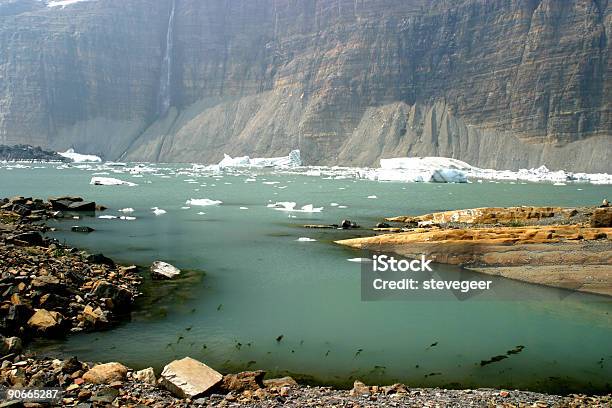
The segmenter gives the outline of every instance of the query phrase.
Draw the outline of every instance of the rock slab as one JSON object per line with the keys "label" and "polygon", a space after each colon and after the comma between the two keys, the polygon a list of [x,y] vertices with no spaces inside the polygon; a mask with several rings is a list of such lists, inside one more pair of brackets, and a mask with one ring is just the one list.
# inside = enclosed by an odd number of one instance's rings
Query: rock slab
{"label": "rock slab", "polygon": [[219,373],[205,364],[189,357],[186,357],[180,360],[175,360],[164,367],[159,381],[161,385],[176,395],[181,398],[193,398],[203,394],[221,382],[224,377]]}
{"label": "rock slab", "polygon": [[151,276],[154,279],[172,279],[179,276],[181,272],[178,268],[168,263],[161,261],[154,261],[150,268]]}

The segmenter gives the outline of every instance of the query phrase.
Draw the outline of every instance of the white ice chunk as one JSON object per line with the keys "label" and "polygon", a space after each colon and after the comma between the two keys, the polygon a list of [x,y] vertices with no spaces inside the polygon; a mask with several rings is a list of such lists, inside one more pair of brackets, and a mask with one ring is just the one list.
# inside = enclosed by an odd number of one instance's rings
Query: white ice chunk
{"label": "white ice chunk", "polygon": [[191,198],[191,199],[186,201],[187,206],[188,205],[195,206],[214,206],[222,204],[222,201],[218,200],[214,200],[206,198],[201,199],[197,199]]}
{"label": "white ice chunk", "polygon": [[307,237],[301,237],[296,240],[296,241],[301,242],[313,242],[317,240],[315,239],[314,239]]}
{"label": "white ice chunk", "polygon": [[137,186],[137,184],[131,182],[125,181],[119,179],[107,177],[92,177],[91,181],[90,182],[91,185],[108,185],[106,186],[116,185]]}
{"label": "white ice chunk", "polygon": [[167,213],[167,211],[159,208],[157,207],[152,207],[151,209],[156,216],[162,215]]}
{"label": "white ice chunk", "polygon": [[82,2],[92,1],[90,0],[52,0],[54,1],[50,1],[47,3],[47,7],[61,7],[63,8],[70,5]]}
{"label": "white ice chunk", "polygon": [[93,162],[102,162],[102,159],[100,157],[93,155],[88,155],[76,153],[72,148],[64,152],[59,152],[58,154],[71,160],[76,163]]}
{"label": "white ice chunk", "polygon": [[300,209],[296,209],[297,204],[294,202],[275,202],[277,203],[267,205],[268,208],[272,208],[279,211],[295,212],[312,213],[321,212],[323,209],[323,207],[316,207],[312,204],[303,205]]}
{"label": "white ice chunk", "polygon": [[369,258],[349,258],[351,259],[347,259],[347,261],[351,262],[362,263],[371,262],[373,261]]}

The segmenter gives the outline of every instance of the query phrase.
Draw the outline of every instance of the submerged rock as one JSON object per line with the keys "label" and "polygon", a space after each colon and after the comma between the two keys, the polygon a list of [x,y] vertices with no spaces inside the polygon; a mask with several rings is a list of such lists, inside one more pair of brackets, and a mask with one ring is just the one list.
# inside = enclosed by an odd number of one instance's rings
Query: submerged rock
{"label": "submerged rock", "polygon": [[170,264],[162,261],[154,261],[150,267],[151,277],[154,279],[170,279],[180,276],[181,270]]}
{"label": "submerged rock", "polygon": [[95,229],[87,226],[73,226],[72,228],[71,226],[71,231],[74,232],[89,233],[95,231]]}
{"label": "submerged rock", "polygon": [[160,382],[161,385],[176,395],[182,398],[193,398],[201,395],[221,382],[223,378],[221,374],[203,363],[189,357],[183,359],[174,361],[165,366],[161,375]]}
{"label": "submerged rock", "polygon": [[114,261],[111,259],[102,254],[93,254],[86,257],[87,261],[92,263],[106,265],[112,267],[116,266],[115,265]]}

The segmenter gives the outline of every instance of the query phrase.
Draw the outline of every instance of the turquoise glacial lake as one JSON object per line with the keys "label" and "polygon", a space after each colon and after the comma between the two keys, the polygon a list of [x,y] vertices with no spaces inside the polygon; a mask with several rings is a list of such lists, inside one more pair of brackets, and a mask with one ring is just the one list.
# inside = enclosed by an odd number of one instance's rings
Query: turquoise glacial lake
{"label": "turquoise glacial lake", "polygon": [[[223,372],[262,368],[272,375],[290,374],[307,382],[348,386],[356,379],[375,384],[403,382],[412,386],[499,387],[552,391],[610,391],[612,380],[612,299],[491,277],[495,291],[462,300],[444,291],[419,300],[362,302],[361,297],[360,264],[347,260],[369,255],[333,244],[334,240],[368,233],[356,231],[303,229],[302,224],[337,223],[346,218],[371,227],[383,217],[482,206],[546,205],[557,206],[595,205],[605,197],[612,198],[612,186],[573,184],[564,185],[479,182],[464,184],[386,183],[346,178],[336,179],[262,170],[216,176],[188,173],[189,165],[156,165],[156,170],[135,178],[123,168],[69,167],[46,164],[17,169],[0,165],[0,196],[24,195],[44,198],[55,195],[79,195],[109,207],[103,214],[120,215],[118,209],[133,207],[135,220],[89,218],[49,222],[58,230],[51,235],[65,243],[97,253],[101,252],[119,262],[147,267],[155,260],[166,260],[185,271],[179,280],[147,282],[131,318],[109,331],[71,335],[65,340],[33,343],[33,349],[54,355],[75,355],[86,361],[120,361],[136,369],[152,366],[158,370],[173,359],[192,356]],[[267,207],[269,203],[290,201],[324,208],[320,213],[282,212]],[[96,186],[88,184],[96,171],[134,183],[138,186]],[[184,208],[192,197],[222,200],[222,205]],[[525,346],[521,352],[495,363],[482,366],[481,362],[519,346]],[[465,272],[450,266],[434,265],[435,273],[446,276]],[[71,233],[72,225],[87,225],[96,229],[92,234]],[[150,207],[158,207],[168,212],[155,216]],[[311,242],[297,241],[300,237],[314,238]]]}

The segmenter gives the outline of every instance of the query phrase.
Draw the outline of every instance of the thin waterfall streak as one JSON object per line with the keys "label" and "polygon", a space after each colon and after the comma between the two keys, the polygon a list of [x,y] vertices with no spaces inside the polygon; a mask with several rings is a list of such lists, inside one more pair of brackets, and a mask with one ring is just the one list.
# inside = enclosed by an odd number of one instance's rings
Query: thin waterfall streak
{"label": "thin waterfall streak", "polygon": [[162,62],[162,67],[160,79],[158,102],[158,113],[161,117],[166,114],[171,105],[171,96],[170,94],[173,63],[172,56],[173,58],[174,27],[176,0],[173,0],[172,6],[168,22],[168,26],[166,36],[166,46],[164,56]]}

